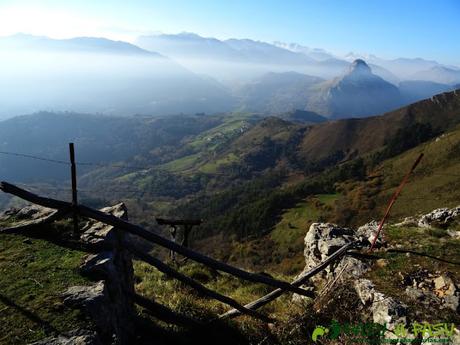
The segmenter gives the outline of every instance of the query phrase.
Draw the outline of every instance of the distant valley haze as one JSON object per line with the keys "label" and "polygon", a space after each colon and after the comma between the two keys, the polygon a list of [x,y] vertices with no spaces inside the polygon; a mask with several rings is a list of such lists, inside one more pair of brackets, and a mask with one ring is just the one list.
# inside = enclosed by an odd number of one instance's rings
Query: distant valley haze
{"label": "distant valley haze", "polygon": [[19,34],[0,38],[0,78],[1,101],[0,116],[4,118],[41,111],[67,111],[125,116],[136,115],[164,115],[245,111],[272,114],[298,109],[311,111],[327,117],[342,118],[375,115],[439,93],[452,90],[460,81],[460,69],[429,60],[403,58],[388,60],[372,56],[367,59],[354,55],[339,57],[320,49],[312,49],[295,44],[270,43],[248,39],[217,40],[190,33],[162,34],[138,37],[134,44],[95,37],[79,37],[67,39],[52,39],[47,37]]}
{"label": "distant valley haze", "polygon": [[[346,8],[340,2],[334,1],[328,3],[292,1],[281,7],[274,1],[259,4],[236,1],[226,5],[205,1],[194,4],[177,0],[169,2],[156,1],[150,2],[140,1],[128,7],[116,1],[109,5],[70,1],[65,4],[45,0],[38,2],[21,1],[1,3],[0,12],[0,119],[42,111],[92,113],[121,116],[190,114],[201,113],[212,114],[239,111],[271,115],[299,109],[330,118],[365,117],[392,110],[436,94],[453,90],[460,82],[459,46],[456,40],[458,27],[452,23],[459,7],[456,2],[444,1],[436,5],[423,1],[403,3],[391,1],[384,8],[353,0]],[[429,10],[433,20],[433,28],[422,26]],[[352,68],[357,64],[365,67],[358,69],[366,73],[354,73]],[[409,18],[403,12],[414,7],[414,15]],[[342,10],[354,24],[349,26],[346,18],[339,15]]]}

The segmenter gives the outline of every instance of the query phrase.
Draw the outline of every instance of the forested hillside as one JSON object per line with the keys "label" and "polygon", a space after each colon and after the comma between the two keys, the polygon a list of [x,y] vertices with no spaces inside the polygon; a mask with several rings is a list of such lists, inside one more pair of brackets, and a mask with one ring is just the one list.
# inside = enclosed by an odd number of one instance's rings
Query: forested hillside
{"label": "forested hillside", "polygon": [[[460,95],[451,91],[383,115],[364,119],[350,119],[327,122],[309,115],[313,121],[324,121],[319,124],[287,121],[296,115],[289,113],[273,117],[239,113],[210,116],[200,115],[191,116],[118,118],[86,115],[45,113],[3,121],[0,125],[5,140],[1,151],[24,152],[66,161],[68,141],[75,141],[77,149],[77,161],[84,163],[101,162],[80,165],[78,170],[81,201],[97,206],[124,200],[130,208],[132,215],[138,222],[153,227],[152,217],[160,215],[201,218],[206,222],[192,235],[196,245],[208,251],[215,251],[208,238],[224,240],[229,246],[219,246],[219,253],[229,259],[233,250],[230,239],[237,242],[274,236],[281,242],[279,261],[290,255],[281,238],[296,238],[297,249],[292,251],[299,253],[301,234],[307,225],[305,218],[315,220],[309,213],[347,225],[357,225],[371,218],[379,218],[391,192],[415,158],[411,150],[428,151],[414,178],[414,183],[408,187],[426,190],[436,186],[435,193],[416,190],[418,197],[431,199],[433,193],[440,199],[424,203],[425,207],[416,209],[417,202],[406,203],[394,213],[399,217],[454,202],[456,195],[439,192],[455,181],[455,177],[429,175],[444,171],[458,160],[457,126],[460,121]],[[28,159],[1,155],[4,179],[30,184],[37,190],[49,195],[70,197],[59,188],[68,178],[68,166],[38,162]],[[286,220],[295,210],[303,220],[301,228]],[[434,147],[443,147],[440,152],[433,151],[434,159],[429,156]],[[44,129],[54,126],[57,130],[47,134]],[[18,141],[27,132],[27,141]]]}

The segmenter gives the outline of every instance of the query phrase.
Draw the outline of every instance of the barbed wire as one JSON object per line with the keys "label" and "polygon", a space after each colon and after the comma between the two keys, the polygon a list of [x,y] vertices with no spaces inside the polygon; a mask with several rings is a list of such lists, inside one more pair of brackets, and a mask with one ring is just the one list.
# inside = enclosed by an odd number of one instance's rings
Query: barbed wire
{"label": "barbed wire", "polygon": [[[14,152],[0,151],[0,154],[13,156],[32,159],[66,165],[71,165],[71,163],[66,161],[54,159],[28,154]],[[112,164],[108,164],[89,162],[76,162],[77,165],[86,166],[112,167],[119,168],[129,168],[141,170],[145,170],[152,169],[152,167],[140,166],[130,165]],[[163,169],[156,169],[163,171],[167,172],[167,170]]]}
{"label": "barbed wire", "polygon": [[70,163],[65,161],[47,158],[33,155],[21,153],[9,152],[4,151],[0,151],[0,154],[7,155],[15,156],[19,157],[32,159],[50,162],[59,164],[70,165]]}
{"label": "barbed wire", "polygon": [[[142,166],[127,164],[121,164],[86,162],[76,162],[76,166],[91,166],[103,168],[112,168],[136,170],[136,172],[142,171],[146,171],[163,173],[175,176],[187,176],[189,172],[183,171],[180,173],[174,172],[156,167]],[[32,159],[47,162],[69,166],[72,164],[66,161],[24,153],[4,151],[0,151],[0,154],[23,158]],[[458,177],[460,178],[460,174],[442,173],[435,173],[423,175],[415,173],[417,175],[423,177],[441,176]],[[208,172],[203,174],[214,176],[231,176],[230,174],[221,172],[214,172],[210,173]],[[143,191],[135,190],[124,190],[123,193],[138,193]],[[379,191],[382,192],[396,188],[397,187],[389,187]],[[60,190],[57,188],[52,188],[46,187],[46,190]],[[452,149],[454,147],[449,138],[448,141]],[[86,190],[89,193],[97,191]],[[204,173],[203,172],[198,170],[198,172]],[[41,189],[45,191],[45,188]],[[447,139],[448,136],[444,137]]]}
{"label": "barbed wire", "polygon": [[[130,169],[139,171],[148,170],[151,172],[159,172],[175,176],[183,176],[187,175],[187,171],[183,171],[182,173],[173,172],[166,169],[162,169],[157,167],[147,166],[141,166],[126,164],[99,163],[91,162],[76,162],[75,164],[78,166],[93,166],[102,168],[107,167],[123,169]],[[0,151],[0,154],[43,161],[48,162],[64,165],[70,166],[72,163],[61,160],[54,159],[28,154],[14,152]],[[225,176],[229,176],[231,175],[226,173],[220,172],[204,172],[198,170],[198,172],[208,175]]]}
{"label": "barbed wire", "polygon": [[[55,192],[70,192],[73,190],[70,188],[63,188],[51,186],[34,185],[33,183],[25,184],[27,183],[14,182],[14,180],[11,184],[23,187],[32,190]],[[126,190],[122,189],[111,189],[100,187],[101,188],[89,189],[76,189],[80,193],[88,193],[86,194],[95,193],[99,193],[104,192],[112,194],[137,193],[147,193],[141,189],[136,190],[130,189]]]}

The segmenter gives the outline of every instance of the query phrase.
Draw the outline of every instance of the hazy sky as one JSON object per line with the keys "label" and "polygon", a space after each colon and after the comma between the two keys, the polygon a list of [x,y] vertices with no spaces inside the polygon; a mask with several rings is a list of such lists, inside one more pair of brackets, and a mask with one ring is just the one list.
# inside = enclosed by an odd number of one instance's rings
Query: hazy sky
{"label": "hazy sky", "polygon": [[460,1],[454,0],[358,0],[227,0],[92,0],[37,0],[33,1],[15,0],[0,0],[0,36],[21,32],[60,38],[79,36],[103,36],[108,38],[132,41],[137,35],[156,32],[175,33],[186,31],[219,38],[249,38],[257,40],[294,42],[313,47],[320,47],[338,54],[344,54],[350,51],[361,53],[371,53],[384,57],[420,57],[437,60],[443,63],[460,65]]}

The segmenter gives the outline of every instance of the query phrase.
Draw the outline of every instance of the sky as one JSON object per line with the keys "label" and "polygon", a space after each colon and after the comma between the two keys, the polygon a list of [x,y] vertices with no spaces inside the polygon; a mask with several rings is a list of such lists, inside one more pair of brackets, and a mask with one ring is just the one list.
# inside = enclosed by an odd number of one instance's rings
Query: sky
{"label": "sky", "polygon": [[339,55],[351,52],[363,54],[374,54],[384,58],[407,57],[420,57],[437,60],[442,63],[460,66],[460,1],[456,0],[314,0],[104,0],[34,0],[0,0],[0,37],[20,32],[57,38],[67,38],[79,36],[96,36],[133,42],[139,34],[194,32],[205,37],[228,38],[247,38],[269,42],[278,41],[298,43],[310,47],[322,48]]}

